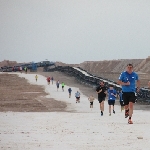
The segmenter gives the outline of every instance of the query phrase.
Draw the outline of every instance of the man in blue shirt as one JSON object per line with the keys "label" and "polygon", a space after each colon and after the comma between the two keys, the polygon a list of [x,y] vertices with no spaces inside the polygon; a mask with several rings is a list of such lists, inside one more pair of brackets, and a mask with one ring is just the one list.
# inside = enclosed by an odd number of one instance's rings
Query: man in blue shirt
{"label": "man in blue shirt", "polygon": [[135,103],[136,97],[136,81],[137,83],[137,91],[139,91],[140,87],[140,83],[137,73],[136,74],[133,70],[133,66],[132,64],[128,64],[126,70],[127,71],[125,71],[120,74],[118,83],[121,85],[122,85],[123,98],[125,107],[125,117],[126,119],[129,115],[128,123],[130,124],[134,124],[133,123],[131,119],[133,112],[133,103]]}
{"label": "man in blue shirt", "polygon": [[115,114],[114,106],[117,95],[117,93],[113,86],[114,85],[110,85],[110,86],[107,92],[108,92],[108,98],[109,112],[109,116],[111,116],[111,106],[113,106],[113,113]]}

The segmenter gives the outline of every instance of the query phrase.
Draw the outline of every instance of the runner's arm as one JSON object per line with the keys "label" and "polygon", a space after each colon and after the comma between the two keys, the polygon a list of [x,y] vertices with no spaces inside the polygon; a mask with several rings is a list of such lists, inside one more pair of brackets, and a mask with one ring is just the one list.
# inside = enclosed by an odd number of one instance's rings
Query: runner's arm
{"label": "runner's arm", "polygon": [[120,80],[119,79],[117,83],[120,85],[129,85],[129,80],[127,83],[123,82]]}
{"label": "runner's arm", "polygon": [[100,91],[96,90],[96,93],[98,93],[102,92],[102,89],[98,90]]}

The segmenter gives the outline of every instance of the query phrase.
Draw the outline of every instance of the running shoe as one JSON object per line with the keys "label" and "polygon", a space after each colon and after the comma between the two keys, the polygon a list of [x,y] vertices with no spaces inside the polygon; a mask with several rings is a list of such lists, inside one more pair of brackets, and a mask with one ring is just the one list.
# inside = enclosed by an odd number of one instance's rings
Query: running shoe
{"label": "running shoe", "polygon": [[128,124],[133,124],[132,120],[130,119],[128,119]]}
{"label": "running shoe", "polygon": [[115,111],[113,110],[114,115],[115,113]]}
{"label": "running shoe", "polygon": [[108,115],[111,116],[111,114]]}
{"label": "running shoe", "polygon": [[103,112],[101,112],[101,116],[103,116]]}
{"label": "running shoe", "polygon": [[129,115],[129,110],[125,110],[125,117],[126,119]]}

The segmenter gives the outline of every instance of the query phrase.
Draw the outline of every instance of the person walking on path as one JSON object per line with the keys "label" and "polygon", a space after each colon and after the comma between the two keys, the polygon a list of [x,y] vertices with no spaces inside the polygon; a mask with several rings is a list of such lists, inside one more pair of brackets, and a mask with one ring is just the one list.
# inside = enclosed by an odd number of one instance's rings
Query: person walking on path
{"label": "person walking on path", "polygon": [[57,80],[56,84],[57,88],[57,92],[59,88],[59,83],[60,85],[59,80]]}
{"label": "person walking on path", "polygon": [[62,90],[64,93],[64,87],[65,85],[63,81],[61,85],[62,85]]}
{"label": "person walking on path", "polygon": [[69,86],[68,90],[69,94],[69,98],[71,98],[71,94],[72,90]]}
{"label": "person walking on path", "polygon": [[51,76],[47,77],[47,82],[49,86],[50,84],[50,77]]}
{"label": "person walking on path", "polygon": [[122,96],[122,89],[121,92],[120,90],[118,94],[120,103],[121,109],[121,113],[124,109],[124,102]]}
{"label": "person walking on path", "polygon": [[80,94],[78,90],[75,94],[76,99],[76,103],[80,103]]}
{"label": "person walking on path", "polygon": [[96,91],[98,95],[98,100],[100,105],[101,115],[102,116],[103,116],[104,108],[104,103],[106,96],[107,92],[107,88],[105,86],[103,81],[100,81],[100,85],[96,88]]}
{"label": "person walking on path", "polygon": [[36,82],[37,82],[38,76],[36,74],[35,77]]}
{"label": "person walking on path", "polygon": [[20,71],[22,74],[22,67],[21,65],[19,69]]}
{"label": "person walking on path", "polygon": [[[136,88],[138,93],[139,92],[140,86],[140,81],[137,73],[133,71],[133,66],[132,64],[128,64],[126,68],[126,71],[125,71],[120,74],[118,84],[120,84],[122,87],[123,94],[123,98],[125,106],[125,117],[126,119],[129,115],[128,123],[131,124],[133,124],[133,122],[131,118],[133,114],[133,104],[135,103],[136,97]],[[136,86],[137,83],[137,88]]]}
{"label": "person walking on path", "polygon": [[113,113],[115,114],[114,106],[117,95],[117,93],[113,86],[114,85],[110,85],[110,86],[107,92],[108,92],[108,98],[109,112],[109,116],[111,116],[111,106],[113,106]]}
{"label": "person walking on path", "polygon": [[51,80],[53,85],[53,83],[54,79],[52,75]]}
{"label": "person walking on path", "polygon": [[93,107],[93,102],[95,99],[93,95],[92,95],[88,97],[89,102],[90,100],[90,104],[91,112]]}
{"label": "person walking on path", "polygon": [[27,72],[28,68],[26,67],[24,67],[25,72],[27,75]]}

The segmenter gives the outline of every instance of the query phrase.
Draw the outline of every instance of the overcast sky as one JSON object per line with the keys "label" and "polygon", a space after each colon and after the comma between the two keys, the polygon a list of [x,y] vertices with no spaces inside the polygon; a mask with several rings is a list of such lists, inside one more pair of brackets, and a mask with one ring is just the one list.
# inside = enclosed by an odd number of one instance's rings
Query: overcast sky
{"label": "overcast sky", "polygon": [[130,59],[147,58],[150,54],[150,0],[0,0],[0,61],[6,60],[16,60],[17,62],[21,62],[36,61],[34,62],[42,61],[47,59],[51,61],[60,61],[66,63],[80,63],[84,61],[113,60],[111,59]]}

